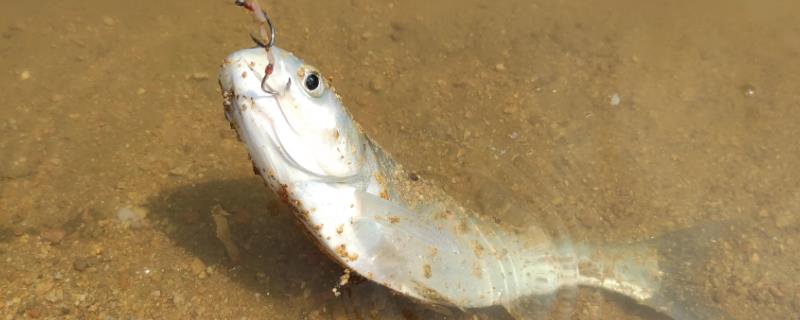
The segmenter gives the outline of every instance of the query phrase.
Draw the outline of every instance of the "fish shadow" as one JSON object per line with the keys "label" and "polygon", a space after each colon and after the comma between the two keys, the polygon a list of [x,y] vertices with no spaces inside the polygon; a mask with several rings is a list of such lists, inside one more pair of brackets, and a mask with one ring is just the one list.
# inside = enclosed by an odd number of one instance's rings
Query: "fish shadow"
{"label": "fish shadow", "polygon": [[[258,177],[244,179],[218,180],[184,186],[169,190],[149,200],[147,204],[151,218],[168,222],[155,225],[179,246],[185,249],[208,266],[214,266],[217,273],[230,279],[242,287],[271,300],[273,305],[281,305],[281,301],[302,301],[294,311],[297,318],[304,318],[313,312],[322,313],[323,318],[345,315],[347,319],[466,319],[470,316],[458,310],[430,306],[412,301],[382,286],[354,275],[346,285],[340,289],[341,295],[337,297],[332,291],[345,271],[321,251],[285,205],[265,187]],[[233,240],[241,252],[241,260],[236,264],[228,257],[224,245],[216,236],[216,228],[211,214],[212,208],[218,205],[230,214],[227,218]]]}
{"label": "fish shadow", "polygon": [[[169,223],[160,227],[177,244],[205,263],[230,271],[228,276],[241,282],[242,286],[263,294],[296,294],[296,288],[282,279],[308,279],[308,274],[313,265],[315,273],[336,272],[336,268],[316,253],[314,248],[298,235],[299,229],[286,214],[280,214],[281,209],[264,189],[263,185],[256,179],[214,181],[181,187],[167,191],[149,201],[147,206],[154,219],[166,219]],[[216,228],[210,210],[218,205],[231,214],[227,217],[233,239],[242,253],[240,262],[236,264],[229,259],[222,243],[216,236]]]}
{"label": "fish shadow", "polygon": [[[168,190],[149,200],[146,205],[152,219],[167,222],[154,225],[179,245],[208,266],[214,266],[216,271],[242,287],[272,301],[272,305],[279,305],[282,300],[304,301],[295,311],[298,319],[308,317],[311,313],[323,310],[323,318],[374,319],[513,319],[504,309],[499,307],[465,311],[447,307],[433,306],[411,300],[380,285],[353,274],[348,284],[340,289],[341,295],[337,297],[332,292],[345,270],[322,252],[297,221],[289,208],[264,186],[259,177],[243,179],[217,180],[184,186]],[[216,237],[216,227],[210,211],[217,205],[230,214],[227,218],[233,240],[241,252],[241,259],[237,264],[230,260],[222,242]],[[624,297],[612,294],[608,296],[620,303],[629,313],[644,319],[669,319],[649,309],[637,305]],[[548,312],[546,306],[530,307],[544,311],[543,318],[553,318],[554,314]]]}

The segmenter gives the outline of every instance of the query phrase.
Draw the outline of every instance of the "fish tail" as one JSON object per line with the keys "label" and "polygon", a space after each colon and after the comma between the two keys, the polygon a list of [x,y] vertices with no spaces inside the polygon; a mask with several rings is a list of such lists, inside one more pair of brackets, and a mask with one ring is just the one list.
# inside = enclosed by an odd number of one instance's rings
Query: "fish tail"
{"label": "fish tail", "polygon": [[590,249],[583,249],[578,252],[579,266],[578,285],[597,287],[619,294],[653,310],[677,320],[714,319],[726,318],[706,286],[707,265],[713,258],[722,239],[734,234],[734,224],[727,222],[718,222],[669,233],[660,237],[635,243]]}

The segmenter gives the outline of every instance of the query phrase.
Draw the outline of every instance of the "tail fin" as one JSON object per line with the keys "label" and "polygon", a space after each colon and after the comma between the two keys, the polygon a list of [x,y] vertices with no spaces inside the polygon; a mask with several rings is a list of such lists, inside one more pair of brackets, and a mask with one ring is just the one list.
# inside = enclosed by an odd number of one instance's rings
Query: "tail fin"
{"label": "tail fin", "polygon": [[719,222],[677,231],[655,239],[619,246],[608,246],[593,250],[583,250],[579,252],[580,268],[580,276],[579,285],[598,287],[626,296],[645,306],[677,320],[714,319],[727,318],[714,302],[710,293],[706,288],[706,264],[721,250],[715,250],[721,239],[733,235],[734,225],[728,222]]}

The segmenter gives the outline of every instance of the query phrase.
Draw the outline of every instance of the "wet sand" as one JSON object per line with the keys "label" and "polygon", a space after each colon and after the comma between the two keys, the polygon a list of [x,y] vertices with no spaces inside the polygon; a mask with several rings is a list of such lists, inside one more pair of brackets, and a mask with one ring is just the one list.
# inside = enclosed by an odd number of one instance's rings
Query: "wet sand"
{"label": "wet sand", "polygon": [[[441,185],[468,206],[518,225],[541,225],[579,242],[602,243],[637,241],[719,221],[736,220],[741,227],[729,235],[691,283],[721,307],[731,319],[789,319],[800,315],[800,257],[800,172],[795,167],[800,161],[800,62],[800,26],[796,22],[797,5],[790,1],[725,1],[654,3],[620,0],[603,3],[506,1],[496,4],[478,1],[303,1],[264,3],[278,29],[278,45],[311,62],[333,79],[338,93],[368,133],[406,166]],[[489,319],[506,317],[501,310],[459,311],[420,305],[354,276],[336,297],[332,291],[343,272],[308,240],[285,207],[254,177],[246,152],[225,121],[215,75],[221,60],[230,52],[249,45],[250,17],[226,1],[121,2],[89,0],[45,3],[10,1],[0,4],[0,190],[0,318],[87,319],[129,318],[168,319]],[[589,319],[650,319],[657,315],[595,290],[583,289],[548,318]],[[233,263],[216,237],[210,208],[224,207],[243,260]]]}

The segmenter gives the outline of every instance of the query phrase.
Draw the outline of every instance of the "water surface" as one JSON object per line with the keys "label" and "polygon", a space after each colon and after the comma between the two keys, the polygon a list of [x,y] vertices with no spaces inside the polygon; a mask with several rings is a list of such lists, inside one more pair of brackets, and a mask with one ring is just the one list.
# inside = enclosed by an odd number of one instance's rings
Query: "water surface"
{"label": "water surface", "polygon": [[[398,159],[426,179],[435,180],[468,206],[517,225],[542,225],[576,241],[599,243],[641,240],[716,221],[734,219],[748,227],[730,237],[692,285],[701,288],[734,319],[793,318],[800,314],[799,252],[800,248],[800,128],[800,54],[798,5],[791,1],[559,1],[318,1],[264,2],[278,28],[278,45],[299,55],[333,78],[337,91],[366,131]],[[249,16],[226,1],[87,1],[7,2],[0,4],[0,196],[0,314],[4,317],[61,318],[378,319],[483,319],[504,317],[497,309],[465,313],[417,304],[355,277],[335,296],[332,291],[343,271],[313,246],[287,211],[254,177],[245,151],[225,122],[215,74],[223,56],[248,45]],[[647,319],[655,315],[593,290],[580,290],[548,317],[575,319]],[[215,235],[210,210],[216,204],[230,212],[234,239],[243,252],[242,261],[233,264]],[[133,208],[136,213],[120,221],[119,208]]]}

